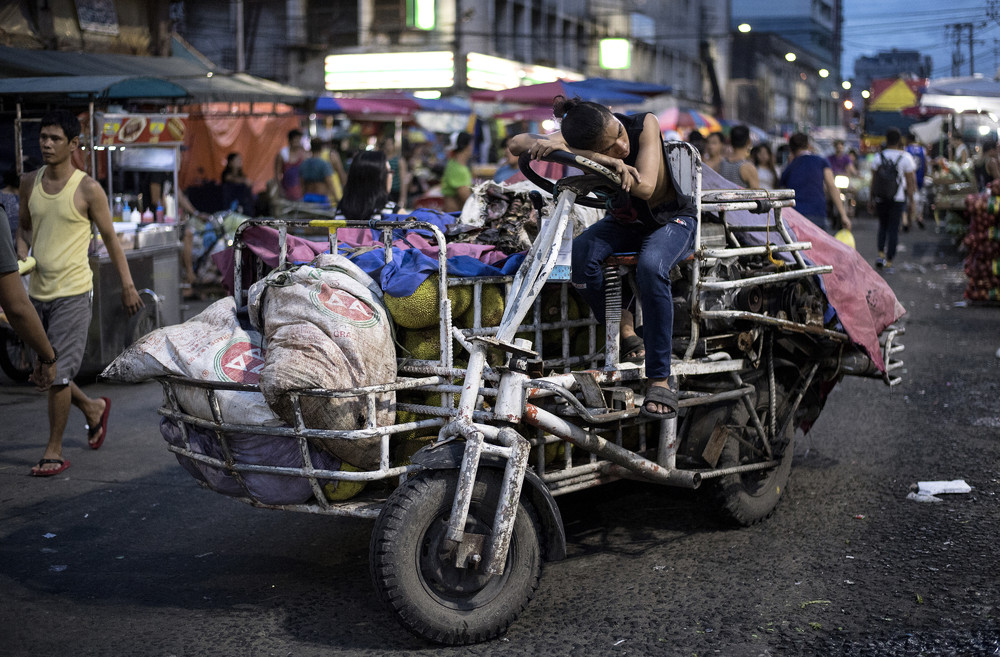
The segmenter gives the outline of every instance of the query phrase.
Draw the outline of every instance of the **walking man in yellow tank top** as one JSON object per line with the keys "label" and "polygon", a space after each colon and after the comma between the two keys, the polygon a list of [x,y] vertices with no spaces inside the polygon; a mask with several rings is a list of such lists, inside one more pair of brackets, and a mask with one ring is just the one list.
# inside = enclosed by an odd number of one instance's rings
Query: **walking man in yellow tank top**
{"label": "walking man in yellow tank top", "polygon": [[23,176],[20,185],[20,218],[17,243],[18,258],[25,259],[28,254],[27,232],[31,231],[32,253],[37,263],[29,284],[29,295],[40,317],[56,353],[57,373],[48,395],[49,440],[41,461],[30,471],[33,476],[50,476],[64,471],[71,463],[62,457],[62,441],[71,405],[79,407],[87,419],[89,447],[99,449],[106,436],[111,399],[88,397],[72,380],[81,366],[91,320],[93,283],[88,254],[92,223],[98,228],[122,283],[122,302],[130,316],[143,306],[134,285],[125,255],[116,237],[106,194],[98,182],[74,166],[70,157],[79,146],[80,122],[69,110],[56,110],[43,117],[40,128],[40,144],[44,166],[37,171]]}

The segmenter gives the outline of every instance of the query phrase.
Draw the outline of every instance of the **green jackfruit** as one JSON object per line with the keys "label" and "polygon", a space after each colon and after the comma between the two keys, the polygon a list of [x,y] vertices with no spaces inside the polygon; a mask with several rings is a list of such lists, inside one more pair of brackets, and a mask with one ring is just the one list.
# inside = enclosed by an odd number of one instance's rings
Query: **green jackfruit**
{"label": "green jackfruit", "polygon": [[[438,285],[439,277],[434,275],[427,278],[409,297],[396,297],[388,294],[384,295],[384,302],[397,325],[405,328],[418,329],[440,324]],[[465,312],[471,303],[473,289],[469,286],[456,286],[448,288],[448,296],[451,301],[453,318]]]}
{"label": "green jackfruit", "polygon": [[440,356],[440,326],[436,325],[421,329],[406,329],[399,332],[397,338],[405,351],[404,356],[408,355],[413,358],[421,360],[438,360]]}
{"label": "green jackfruit", "polygon": [[[366,482],[362,481],[353,481],[341,480],[339,481],[332,481],[323,485],[323,491],[326,498],[330,501],[334,502],[347,500],[357,495],[365,488]],[[341,470],[349,472],[359,472],[360,469],[346,462],[342,462]]]}
{"label": "green jackfruit", "polygon": [[[503,316],[505,305],[505,300],[503,288],[497,285],[483,285],[481,293],[481,327],[493,327],[498,326]],[[474,307],[470,304],[469,308],[456,320],[456,325],[462,328],[474,328]]]}

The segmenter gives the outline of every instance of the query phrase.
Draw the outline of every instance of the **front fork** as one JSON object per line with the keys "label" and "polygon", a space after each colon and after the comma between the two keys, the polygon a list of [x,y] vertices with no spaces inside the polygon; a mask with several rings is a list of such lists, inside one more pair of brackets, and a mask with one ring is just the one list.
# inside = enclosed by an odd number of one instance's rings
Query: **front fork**
{"label": "front fork", "polygon": [[[462,568],[485,562],[485,573],[496,576],[503,573],[530,451],[530,443],[508,426],[519,421],[524,404],[526,374],[511,369],[501,379],[495,416],[505,424],[502,428],[476,423],[473,419],[489,345],[509,351],[514,359],[529,352],[522,342],[514,340],[515,333],[547,280],[556,262],[562,237],[570,221],[570,212],[577,195],[573,189],[560,191],[552,218],[544,224],[513,280],[501,321],[494,339],[473,339],[468,365],[455,419],[440,429],[439,439],[461,436],[466,441],[456,494],[447,526],[447,538],[456,544],[456,566]],[[491,453],[500,455],[507,461],[492,533],[488,536],[468,536],[465,530],[481,456]]]}

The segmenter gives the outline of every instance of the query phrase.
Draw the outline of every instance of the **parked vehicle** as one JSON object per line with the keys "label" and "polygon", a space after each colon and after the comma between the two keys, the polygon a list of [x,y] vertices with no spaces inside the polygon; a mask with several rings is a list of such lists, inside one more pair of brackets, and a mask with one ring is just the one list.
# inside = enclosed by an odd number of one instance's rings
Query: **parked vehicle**
{"label": "parked vehicle", "polygon": [[[187,437],[168,448],[179,456],[221,469],[242,482],[245,475],[270,471],[266,466],[238,462],[226,444],[231,436],[251,429],[279,440],[296,440],[306,455],[310,441],[380,439],[381,455],[378,468],[359,471],[316,470],[305,456],[302,467],[269,468],[274,474],[307,479],[317,495],[305,505],[263,504],[244,483],[243,501],[259,507],[375,519],[370,546],[370,570],[378,597],[406,629],[420,637],[440,644],[467,644],[496,638],[512,624],[539,587],[544,563],[563,558],[567,547],[556,497],[624,478],[675,487],[709,489],[721,513],[741,526],[760,522],[773,512],[789,480],[796,429],[820,415],[828,388],[848,373],[898,384],[900,331],[892,326],[880,336],[886,370],[880,371],[827,316],[827,300],[817,280],[833,268],[808,264],[803,257],[811,244],[793,240],[780,216],[793,202],[792,191],[701,190],[701,158],[688,144],[670,143],[669,163],[701,203],[694,258],[678,267],[673,289],[676,307],[672,378],[680,393],[679,417],[661,421],[640,415],[646,383],[643,365],[623,362],[618,338],[623,289],[630,285],[632,256],[614,256],[607,264],[607,322],[599,326],[567,282],[549,282],[574,203],[602,206],[618,184],[615,174],[593,162],[561,152],[549,157],[587,172],[555,182],[539,177],[522,158],[523,173],[557,199],[515,276],[466,278],[448,276],[443,247],[439,259],[441,353],[428,360],[400,357],[396,380],[353,390],[302,390],[293,395],[296,418],[308,398],[355,396],[370,403],[386,391],[429,394],[422,404],[396,400],[397,423],[338,432],[303,426],[251,427],[192,416],[178,404],[179,392],[196,388],[217,409],[216,395],[225,390],[256,392],[257,386],[163,377],[164,403],[159,413],[180,425],[198,427],[219,437],[219,457],[194,450]],[[472,286],[475,309],[473,326],[461,330],[453,322],[448,287]],[[494,325],[483,323],[484,286],[498,284],[506,289],[503,317]],[[236,300],[244,300],[242,232],[252,225],[276,225],[284,236],[288,223],[252,220],[236,232]],[[357,497],[332,502],[320,491],[322,480],[369,484]],[[371,227],[390,237],[401,221],[354,222],[334,219],[309,222],[332,232],[343,226]],[[409,459],[392,458],[404,434],[435,435]],[[756,210],[759,222],[736,224],[726,217],[733,210]],[[541,307],[543,297],[558,299],[559,315],[547,318]],[[782,236],[784,244],[752,244],[752,235]],[[443,244],[445,236],[434,225],[417,223]]]}

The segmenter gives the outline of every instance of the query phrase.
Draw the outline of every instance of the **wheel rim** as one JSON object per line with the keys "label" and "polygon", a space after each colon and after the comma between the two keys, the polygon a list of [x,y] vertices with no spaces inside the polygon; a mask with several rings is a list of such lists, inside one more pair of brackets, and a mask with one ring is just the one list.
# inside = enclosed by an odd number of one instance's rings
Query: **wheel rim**
{"label": "wheel rim", "polygon": [[[742,485],[749,495],[756,495],[766,491],[770,488],[771,481],[778,471],[789,443],[788,438],[782,437],[780,442],[775,437],[770,440],[772,452],[772,460],[777,460],[779,463],[773,467],[763,470],[755,470],[739,474]],[[759,462],[762,456],[754,450],[741,442],[739,445],[738,464],[743,465]],[[768,427],[770,423],[770,417],[769,408],[765,405],[757,408],[762,426]],[[779,396],[779,409],[783,401]]]}
{"label": "wheel rim", "polygon": [[[443,606],[454,609],[471,608],[473,600],[477,608],[487,603],[502,592],[510,570],[505,567],[504,574],[497,576],[486,575],[473,568],[459,568],[455,566],[454,552],[451,542],[446,538],[449,513],[442,513],[428,526],[420,543],[421,548],[416,556],[416,571],[426,592]],[[491,526],[476,517],[475,509],[470,509],[465,531],[473,533],[489,535]],[[509,565],[517,553],[516,537],[512,537],[505,565]],[[484,562],[480,567],[486,567]]]}

